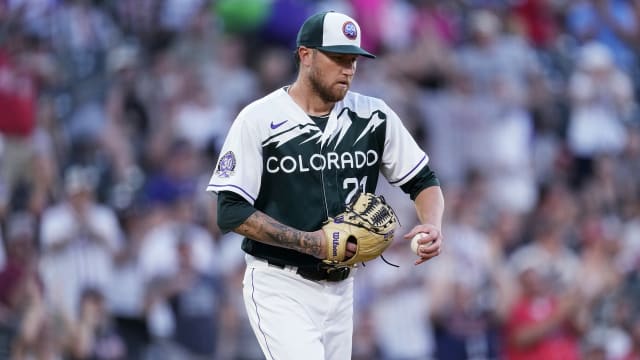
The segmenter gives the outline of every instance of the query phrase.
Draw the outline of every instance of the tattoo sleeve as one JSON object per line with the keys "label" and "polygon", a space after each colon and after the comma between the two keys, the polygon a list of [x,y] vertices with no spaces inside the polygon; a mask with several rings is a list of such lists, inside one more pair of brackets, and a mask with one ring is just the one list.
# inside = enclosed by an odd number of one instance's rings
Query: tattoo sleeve
{"label": "tattoo sleeve", "polygon": [[323,244],[324,239],[313,232],[308,232],[295,229],[279,222],[260,211],[256,211],[234,230],[237,233],[260,242],[267,244],[290,249],[322,259],[325,257]]}

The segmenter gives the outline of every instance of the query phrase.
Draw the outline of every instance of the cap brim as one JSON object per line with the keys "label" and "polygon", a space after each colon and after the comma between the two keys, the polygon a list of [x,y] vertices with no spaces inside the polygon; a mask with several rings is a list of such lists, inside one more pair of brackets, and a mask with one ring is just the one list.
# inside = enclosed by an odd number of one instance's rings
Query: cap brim
{"label": "cap brim", "polygon": [[359,47],[351,45],[337,45],[333,46],[321,46],[316,48],[322,51],[334,53],[345,54],[352,54],[364,56],[370,58],[376,58],[376,56],[370,53]]}

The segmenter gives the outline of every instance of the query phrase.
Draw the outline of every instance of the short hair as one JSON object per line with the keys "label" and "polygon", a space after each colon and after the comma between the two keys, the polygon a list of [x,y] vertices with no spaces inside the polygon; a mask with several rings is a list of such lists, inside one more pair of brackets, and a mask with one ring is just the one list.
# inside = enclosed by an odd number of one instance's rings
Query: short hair
{"label": "short hair", "polygon": [[[298,52],[299,48],[298,46],[294,51],[293,54],[295,62],[296,68],[300,69],[299,68],[301,60]],[[313,48],[309,48],[313,51],[311,52],[315,52],[319,49]]]}
{"label": "short hair", "polygon": [[295,61],[296,68],[299,68],[301,59],[300,58],[298,51],[299,48],[296,48],[293,52],[294,61]]}

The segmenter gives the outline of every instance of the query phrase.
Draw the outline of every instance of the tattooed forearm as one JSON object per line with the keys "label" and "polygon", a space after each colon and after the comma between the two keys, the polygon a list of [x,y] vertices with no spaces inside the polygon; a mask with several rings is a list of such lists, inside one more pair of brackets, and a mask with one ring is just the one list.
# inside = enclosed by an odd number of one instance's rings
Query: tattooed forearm
{"label": "tattooed forearm", "polygon": [[259,211],[256,211],[240,225],[233,231],[250,238],[267,244],[291,249],[314,256],[321,259],[325,258],[323,234],[316,232],[307,232],[298,230],[283,224],[263,213]]}
{"label": "tattooed forearm", "polygon": [[306,253],[316,257],[322,259],[326,258],[323,244],[324,244],[323,238],[318,238],[318,236],[314,236],[314,233],[310,233],[304,232],[300,239],[300,244],[301,248],[307,250],[298,250]]}

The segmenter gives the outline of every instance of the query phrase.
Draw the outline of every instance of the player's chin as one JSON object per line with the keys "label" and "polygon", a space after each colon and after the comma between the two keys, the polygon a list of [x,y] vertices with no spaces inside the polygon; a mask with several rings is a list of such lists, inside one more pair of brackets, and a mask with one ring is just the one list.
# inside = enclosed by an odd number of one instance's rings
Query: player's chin
{"label": "player's chin", "polygon": [[334,93],[333,91],[334,98],[338,101],[340,101],[344,99],[349,89],[349,84],[339,83],[334,87]]}

